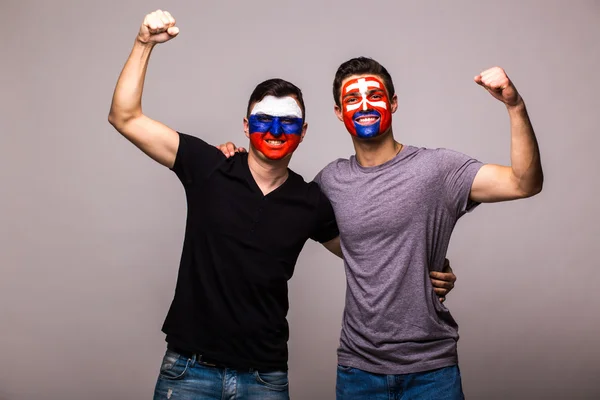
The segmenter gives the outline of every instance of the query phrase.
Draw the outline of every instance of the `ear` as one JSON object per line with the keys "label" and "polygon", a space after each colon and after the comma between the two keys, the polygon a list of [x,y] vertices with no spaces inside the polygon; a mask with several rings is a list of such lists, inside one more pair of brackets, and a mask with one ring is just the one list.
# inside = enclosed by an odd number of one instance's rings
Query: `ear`
{"label": "ear", "polygon": [[338,119],[343,122],[343,112],[341,108],[336,104],[334,107],[334,111]]}
{"label": "ear", "polygon": [[300,144],[303,140],[305,135],[308,128],[308,124],[305,122],[303,125],[302,131],[300,139]]}
{"label": "ear", "polygon": [[390,103],[391,107],[391,113],[395,113],[398,107],[398,99],[396,94],[394,94],[392,98]]}
{"label": "ear", "polygon": [[249,123],[247,117],[244,117],[243,121],[243,125],[244,131],[246,137],[249,138]]}

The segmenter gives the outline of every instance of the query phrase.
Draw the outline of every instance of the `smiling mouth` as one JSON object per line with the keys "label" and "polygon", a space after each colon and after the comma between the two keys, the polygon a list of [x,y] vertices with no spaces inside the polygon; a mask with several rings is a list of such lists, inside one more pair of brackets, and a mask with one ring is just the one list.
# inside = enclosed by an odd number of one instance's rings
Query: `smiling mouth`
{"label": "smiling mouth", "polygon": [[358,124],[362,126],[368,126],[373,124],[379,121],[380,117],[379,116],[371,115],[367,115],[365,116],[361,116],[355,119],[354,121]]}
{"label": "smiling mouth", "polygon": [[271,146],[273,147],[277,147],[284,146],[282,145],[286,142],[282,140],[268,139],[267,139],[264,141]]}

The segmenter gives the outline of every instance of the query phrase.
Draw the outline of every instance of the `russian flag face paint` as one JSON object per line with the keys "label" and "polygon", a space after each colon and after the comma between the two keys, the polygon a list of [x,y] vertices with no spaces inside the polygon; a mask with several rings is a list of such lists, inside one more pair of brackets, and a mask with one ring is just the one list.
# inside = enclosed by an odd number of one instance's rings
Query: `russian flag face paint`
{"label": "russian flag face paint", "polygon": [[254,147],[266,156],[267,158],[275,160],[280,159],[293,152],[298,146],[302,137],[303,123],[302,112],[296,100],[292,96],[283,97],[265,96],[261,101],[256,103],[253,108],[248,119],[250,141]]}
{"label": "russian flag face paint", "polygon": [[382,81],[378,77],[372,76],[368,76],[350,80],[342,87],[342,106],[344,123],[348,131],[354,136],[362,138],[369,138],[374,137],[386,132],[391,125],[391,106],[386,89]]}

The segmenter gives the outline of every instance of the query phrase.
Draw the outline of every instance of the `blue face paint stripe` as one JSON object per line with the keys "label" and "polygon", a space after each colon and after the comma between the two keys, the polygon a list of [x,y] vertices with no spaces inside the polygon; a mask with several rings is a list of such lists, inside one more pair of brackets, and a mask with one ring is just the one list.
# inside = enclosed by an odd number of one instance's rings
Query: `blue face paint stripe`
{"label": "blue face paint stripe", "polygon": [[[354,124],[356,131],[358,137],[363,138],[368,138],[376,136],[379,133],[380,127],[381,116],[379,112],[375,110],[368,111],[357,111],[353,116]],[[361,116],[376,116],[380,118],[376,123],[371,125],[366,126],[360,125],[355,120]]]}
{"label": "blue face paint stripe", "polygon": [[376,123],[371,125],[367,126],[360,125],[355,122],[354,124],[356,129],[357,136],[361,138],[369,138],[378,135],[380,128],[380,123],[378,120]]}
{"label": "blue face paint stripe", "polygon": [[278,136],[283,133],[288,134],[295,134],[300,135],[302,132],[303,123],[302,118],[286,117],[278,117],[261,114],[254,114],[248,118],[250,134],[255,133],[265,133],[270,132],[273,136]]}

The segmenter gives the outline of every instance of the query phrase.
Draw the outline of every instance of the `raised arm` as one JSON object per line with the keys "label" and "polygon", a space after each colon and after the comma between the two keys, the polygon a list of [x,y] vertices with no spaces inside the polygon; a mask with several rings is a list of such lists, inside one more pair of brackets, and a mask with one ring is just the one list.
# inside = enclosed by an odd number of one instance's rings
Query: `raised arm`
{"label": "raised arm", "polygon": [[121,134],[154,160],[165,166],[172,168],[174,163],[179,143],[179,137],[177,132],[167,126],[144,115],[142,111],[141,100],[148,62],[152,51],[156,44],[165,42],[177,36],[179,30],[175,25],[175,19],[166,11],[158,10],[147,15],[142,24],[129,57],[120,75],[114,92],[108,120]]}
{"label": "raised arm", "polygon": [[483,72],[475,78],[475,82],[482,86],[494,97],[506,105],[510,120],[511,132],[511,166],[506,166],[487,164],[481,167],[474,180],[471,190],[470,199],[479,202],[497,202],[529,197],[537,194],[542,190],[543,182],[543,173],[537,140],[523,100],[502,68],[494,67]]}

